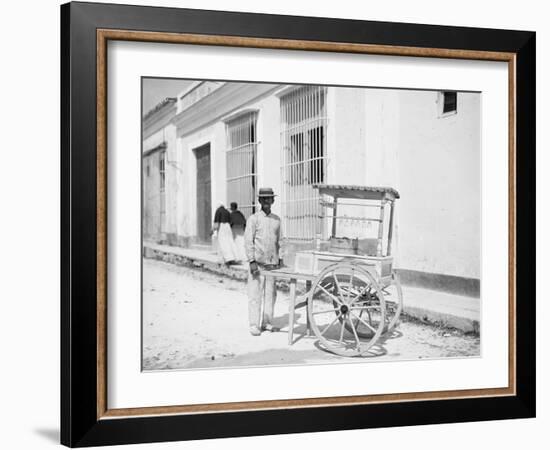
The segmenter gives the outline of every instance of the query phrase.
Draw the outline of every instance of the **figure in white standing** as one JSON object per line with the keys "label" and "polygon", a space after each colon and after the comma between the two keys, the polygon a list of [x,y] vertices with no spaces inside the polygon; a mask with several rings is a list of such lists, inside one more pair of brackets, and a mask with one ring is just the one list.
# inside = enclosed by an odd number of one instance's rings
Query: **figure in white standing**
{"label": "figure in white standing", "polygon": [[213,235],[217,236],[217,247],[218,253],[226,265],[230,265],[236,263],[237,258],[236,249],[230,224],[230,212],[224,207],[223,203],[219,202],[219,205],[215,212],[214,218]]}

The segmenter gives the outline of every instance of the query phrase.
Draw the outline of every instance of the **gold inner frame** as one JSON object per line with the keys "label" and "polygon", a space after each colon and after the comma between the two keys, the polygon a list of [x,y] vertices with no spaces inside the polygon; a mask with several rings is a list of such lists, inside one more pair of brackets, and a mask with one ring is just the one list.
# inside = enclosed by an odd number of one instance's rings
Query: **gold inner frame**
{"label": "gold inner frame", "polygon": [[[166,33],[107,29],[97,29],[97,233],[97,419],[111,419],[120,417],[207,413],[354,405],[411,401],[455,399],[481,397],[512,396],[516,394],[516,169],[516,148],[515,141],[516,119],[516,53],[378,45],[349,43],[255,38],[232,36]],[[508,235],[509,257],[508,316],[509,345],[508,387],[481,389],[420,392],[355,396],[347,396],[219,403],[194,405],[155,406],[135,408],[107,409],[107,294],[106,290],[107,270],[107,119],[107,44],[109,40],[150,42],[297,50],[372,54],[399,56],[483,60],[508,62],[508,85],[509,105],[508,132],[509,138],[508,189],[509,223]]]}

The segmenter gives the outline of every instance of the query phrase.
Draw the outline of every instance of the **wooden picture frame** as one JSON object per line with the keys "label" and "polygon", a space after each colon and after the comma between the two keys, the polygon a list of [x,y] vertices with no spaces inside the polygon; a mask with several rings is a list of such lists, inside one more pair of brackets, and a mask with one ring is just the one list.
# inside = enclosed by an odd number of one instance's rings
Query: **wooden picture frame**
{"label": "wooden picture frame", "polygon": [[[290,433],[455,422],[535,417],[535,37],[531,32],[333,19],[86,3],[76,3],[61,5],[61,176],[61,442],[70,447]],[[107,149],[107,68],[106,51],[109,40],[191,44],[332,52],[505,61],[509,69],[509,224],[509,384],[507,388],[347,397],[333,397],[208,404],[199,406],[179,405],[118,410],[107,406],[106,319],[107,230],[106,211]]]}

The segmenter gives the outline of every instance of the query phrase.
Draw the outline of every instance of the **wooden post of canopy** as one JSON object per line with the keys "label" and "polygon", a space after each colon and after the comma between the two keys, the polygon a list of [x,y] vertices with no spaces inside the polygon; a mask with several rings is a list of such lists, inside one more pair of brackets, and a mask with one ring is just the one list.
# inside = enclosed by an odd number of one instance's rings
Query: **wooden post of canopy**
{"label": "wooden post of canopy", "polygon": [[333,207],[332,229],[331,234],[332,232],[332,237],[336,237],[336,231],[337,211],[337,207],[338,197],[335,195],[333,198],[334,202]]}
{"label": "wooden post of canopy", "polygon": [[383,231],[383,224],[385,212],[385,207],[387,200],[383,199],[380,204],[380,213],[378,227],[378,233],[377,252],[377,256],[382,256]]}
{"label": "wooden post of canopy", "polygon": [[389,257],[392,253],[392,248],[393,226],[394,218],[395,202],[396,204],[395,199],[390,202],[391,205],[389,222],[388,241],[387,254]]}

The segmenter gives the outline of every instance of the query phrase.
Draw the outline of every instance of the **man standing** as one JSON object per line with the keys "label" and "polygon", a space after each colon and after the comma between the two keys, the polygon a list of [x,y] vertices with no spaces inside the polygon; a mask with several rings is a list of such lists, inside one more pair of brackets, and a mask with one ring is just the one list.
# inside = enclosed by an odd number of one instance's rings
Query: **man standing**
{"label": "man standing", "polygon": [[[264,270],[272,270],[278,268],[282,263],[280,256],[281,223],[279,217],[271,212],[271,207],[274,202],[274,191],[270,188],[259,188],[259,202],[261,206],[261,210],[250,216],[246,224],[245,235],[245,249],[250,268],[248,278],[249,316],[250,333],[255,336],[260,335],[262,330],[271,331],[276,331],[272,324],[274,305],[276,297],[274,277],[269,277],[267,282],[265,276],[260,276],[260,268]],[[261,316],[262,294],[265,290],[263,318]]]}

